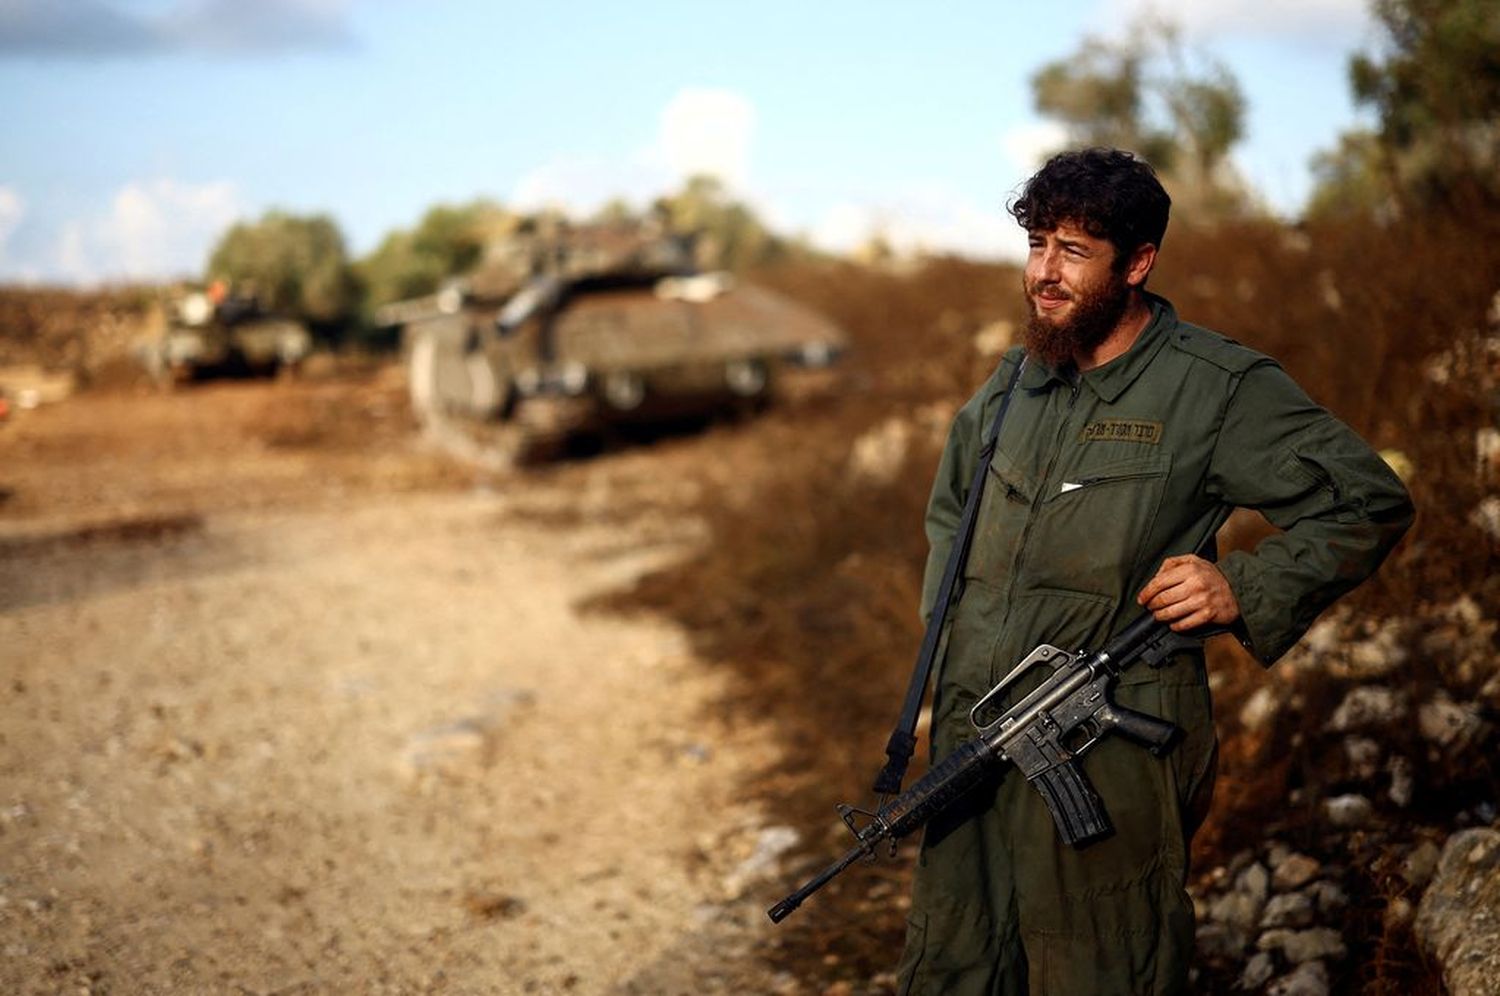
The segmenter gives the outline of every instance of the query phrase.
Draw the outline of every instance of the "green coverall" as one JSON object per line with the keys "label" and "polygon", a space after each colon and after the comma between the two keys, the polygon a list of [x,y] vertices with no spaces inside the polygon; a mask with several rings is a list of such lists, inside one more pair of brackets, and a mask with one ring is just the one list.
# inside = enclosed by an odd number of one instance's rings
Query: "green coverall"
{"label": "green coverall", "polygon": [[[969,707],[1038,644],[1096,648],[1143,612],[1134,599],[1166,557],[1193,551],[1233,506],[1258,509],[1283,532],[1219,563],[1240,606],[1242,642],[1267,666],[1290,648],[1324,608],[1372,573],[1411,523],[1413,505],[1398,478],[1358,435],[1310,400],[1274,361],[1213,332],[1179,321],[1169,302],[1149,294],[1152,320],[1126,355],[1069,379],[1031,359],[1021,376],[989,471],[961,590],[950,617],[934,699],[933,748],[938,759],[972,736]],[[1164,759],[1118,737],[1106,738],[1082,763],[1117,832],[1079,851],[1061,843],[1041,795],[1013,772],[928,826],[921,848],[900,975],[902,993],[1161,996],[1185,992],[1194,939],[1193,909],[1185,888],[1189,843],[1212,794],[1217,745],[1202,655],[1184,653],[1159,670],[1138,666],[1119,679],[1117,702],[1178,724],[1187,734]],[[983,440],[1021,349],[1014,349],[955,418],[930,498],[926,526],[930,544],[922,612],[929,617]],[[1035,685],[1020,683],[1011,702]]]}

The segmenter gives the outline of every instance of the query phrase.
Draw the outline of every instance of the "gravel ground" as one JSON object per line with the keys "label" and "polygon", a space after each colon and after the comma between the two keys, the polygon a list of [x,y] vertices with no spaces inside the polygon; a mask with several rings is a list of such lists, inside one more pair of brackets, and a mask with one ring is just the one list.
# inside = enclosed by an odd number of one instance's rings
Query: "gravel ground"
{"label": "gravel ground", "polygon": [[581,611],[579,604],[688,549],[696,531],[671,517],[674,455],[638,451],[535,474],[479,480],[423,451],[399,410],[399,383],[379,375],[356,383],[230,384],[171,395],[89,394],[0,423],[0,984],[4,992],[310,992],[641,993],[768,992],[789,982],[764,978],[749,953],[768,930],[751,889],[766,818],[735,791],[742,778],[775,758],[769,729],[715,708],[723,684],[668,623]]}

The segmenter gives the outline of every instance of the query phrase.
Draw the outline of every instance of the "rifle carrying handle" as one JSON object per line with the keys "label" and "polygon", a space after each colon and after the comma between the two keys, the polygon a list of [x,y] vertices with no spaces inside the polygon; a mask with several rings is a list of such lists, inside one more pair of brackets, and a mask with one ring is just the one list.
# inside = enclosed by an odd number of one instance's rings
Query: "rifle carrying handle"
{"label": "rifle carrying handle", "polygon": [[1104,806],[1086,777],[1074,762],[1065,762],[1047,770],[1032,781],[1050,810],[1061,837],[1069,846],[1080,847],[1114,832]]}

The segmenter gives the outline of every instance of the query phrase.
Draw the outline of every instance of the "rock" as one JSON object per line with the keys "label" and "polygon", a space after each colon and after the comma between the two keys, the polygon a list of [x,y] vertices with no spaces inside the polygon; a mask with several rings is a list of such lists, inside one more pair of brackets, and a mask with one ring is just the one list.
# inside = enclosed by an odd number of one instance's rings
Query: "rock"
{"label": "rock", "polygon": [[1404,720],[1409,711],[1409,705],[1404,695],[1384,686],[1361,686],[1350,690],[1335,711],[1329,725],[1332,730],[1339,732],[1348,732],[1388,726]]}
{"label": "rock", "polygon": [[1349,647],[1346,661],[1342,666],[1330,669],[1336,675],[1362,681],[1370,681],[1385,677],[1395,671],[1407,661],[1409,654],[1404,644],[1408,623],[1397,618],[1385,621],[1371,637],[1353,644]]}
{"label": "rock", "polygon": [[1479,692],[1479,698],[1488,703],[1495,709],[1500,709],[1500,673],[1486,682]]}
{"label": "rock", "polygon": [[411,738],[398,756],[397,771],[408,784],[423,784],[432,776],[459,780],[487,766],[490,761],[495,728],[481,719],[470,718],[420,733]]}
{"label": "rock", "polygon": [[893,483],[903,467],[913,439],[913,425],[908,421],[898,417],[892,417],[857,438],[850,449],[849,467],[852,475],[875,484],[886,485]]}
{"label": "rock", "polygon": [[1232,891],[1220,897],[1211,904],[1209,914],[1210,920],[1246,934],[1251,932],[1257,924],[1263,908],[1263,900],[1258,900],[1242,892]]}
{"label": "rock", "polygon": [[1454,834],[1443,847],[1437,870],[1419,905],[1414,930],[1420,947],[1438,963],[1449,996],[1477,996],[1495,993],[1495,980],[1500,977],[1500,831],[1479,827]]}
{"label": "rock", "polygon": [[1236,880],[1235,889],[1253,899],[1258,903],[1263,903],[1269,894],[1270,876],[1265,867],[1260,862],[1255,862],[1241,872]]}
{"label": "rock", "polygon": [[1320,881],[1308,886],[1307,891],[1314,901],[1320,914],[1330,916],[1339,913],[1347,907],[1349,900],[1347,894],[1337,884],[1327,881]]}
{"label": "rock", "polygon": [[794,828],[787,826],[774,826],[763,829],[757,836],[753,852],[726,876],[723,884],[726,897],[736,900],[744,894],[750,884],[778,873],[780,856],[800,843],[800,835]]}
{"label": "rock", "polygon": [[1257,991],[1271,978],[1275,970],[1275,964],[1271,955],[1267,952],[1258,952],[1247,961],[1238,983],[1239,988],[1248,991]]}
{"label": "rock", "polygon": [[1424,840],[1413,849],[1403,860],[1401,866],[1402,877],[1416,890],[1420,891],[1428,885],[1436,872],[1441,855],[1441,851],[1435,843],[1429,840]]}
{"label": "rock", "polygon": [[1471,628],[1479,626],[1483,619],[1483,611],[1478,603],[1469,594],[1464,594],[1442,609],[1442,615],[1450,620]]}
{"label": "rock", "polygon": [[1208,960],[1236,960],[1243,954],[1248,938],[1245,933],[1224,923],[1212,922],[1201,924],[1196,931],[1196,949],[1201,957]]}
{"label": "rock", "polygon": [[1500,539],[1500,496],[1491,496],[1482,500],[1471,513],[1469,521],[1494,539]]}
{"label": "rock", "polygon": [[1448,751],[1457,753],[1473,743],[1483,730],[1484,723],[1473,704],[1457,704],[1440,692],[1438,696],[1418,707],[1418,728],[1423,738]]}
{"label": "rock", "polygon": [[1411,804],[1415,786],[1415,779],[1412,763],[1406,758],[1400,755],[1391,758],[1388,767],[1391,781],[1386,794],[1395,805],[1404,808]]}
{"label": "rock", "polygon": [[1260,922],[1261,926],[1267,928],[1286,927],[1301,928],[1310,926],[1314,919],[1314,901],[1309,895],[1299,892],[1290,892],[1271,897],[1266,906]]}
{"label": "rock", "polygon": [[1300,888],[1319,874],[1322,868],[1319,862],[1308,856],[1294,853],[1290,855],[1278,865],[1273,881],[1278,891],[1285,892]]}
{"label": "rock", "polygon": [[1317,927],[1305,930],[1273,929],[1262,934],[1257,943],[1257,948],[1263,951],[1280,950],[1287,960],[1295,964],[1330,958],[1342,958],[1346,953],[1346,947],[1341,933],[1334,928]]}
{"label": "rock", "polygon": [[1281,707],[1279,699],[1270,686],[1261,686],[1249,698],[1242,707],[1239,714],[1240,723],[1248,731],[1259,731],[1268,726],[1275,718]]}
{"label": "rock", "polygon": [[1360,780],[1367,781],[1373,779],[1378,772],[1383,750],[1379,743],[1370,737],[1359,735],[1351,735],[1344,738],[1343,745],[1344,753],[1349,765],[1351,775]]}
{"label": "rock", "polygon": [[1266,990],[1267,996],[1328,996],[1329,988],[1327,970],[1321,961],[1311,961],[1300,965],[1291,973],[1277,980]]}
{"label": "rock", "polygon": [[1374,815],[1374,808],[1369,799],[1357,794],[1346,794],[1326,799],[1322,802],[1325,816],[1334,827],[1342,829],[1353,829],[1365,826],[1369,823]]}
{"label": "rock", "polygon": [[1301,643],[1314,653],[1321,655],[1333,653],[1342,645],[1343,641],[1341,632],[1345,621],[1345,614],[1337,610],[1321,618],[1304,634]]}
{"label": "rock", "polygon": [[429,791],[435,781],[457,781],[480,776],[493,764],[505,721],[514,710],[535,705],[535,694],[528,690],[511,690],[496,693],[485,702],[486,710],[415,734],[409,738],[396,759],[396,772],[410,785]]}
{"label": "rock", "polygon": [[1500,478],[1500,430],[1493,427],[1482,427],[1475,432],[1475,446],[1476,462],[1480,478],[1487,481]]}

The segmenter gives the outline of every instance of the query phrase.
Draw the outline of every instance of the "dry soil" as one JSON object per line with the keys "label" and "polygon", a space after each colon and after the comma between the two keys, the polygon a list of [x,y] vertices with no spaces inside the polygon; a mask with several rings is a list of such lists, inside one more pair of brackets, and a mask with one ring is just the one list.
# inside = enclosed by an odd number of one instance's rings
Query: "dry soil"
{"label": "dry soil", "polygon": [[795,980],[765,978],[746,953],[765,936],[763,876],[783,839],[736,789],[742,777],[776,758],[771,735],[751,718],[729,722],[715,706],[721,682],[669,623],[586,612],[581,603],[692,547],[697,529],[675,513],[691,484],[678,469],[699,458],[692,439],[529,472],[487,475],[435,454],[406,416],[396,370],[310,381],[222,383],[176,392],[87,393],[0,421],[0,992],[232,993],[678,993],[794,991]]}

